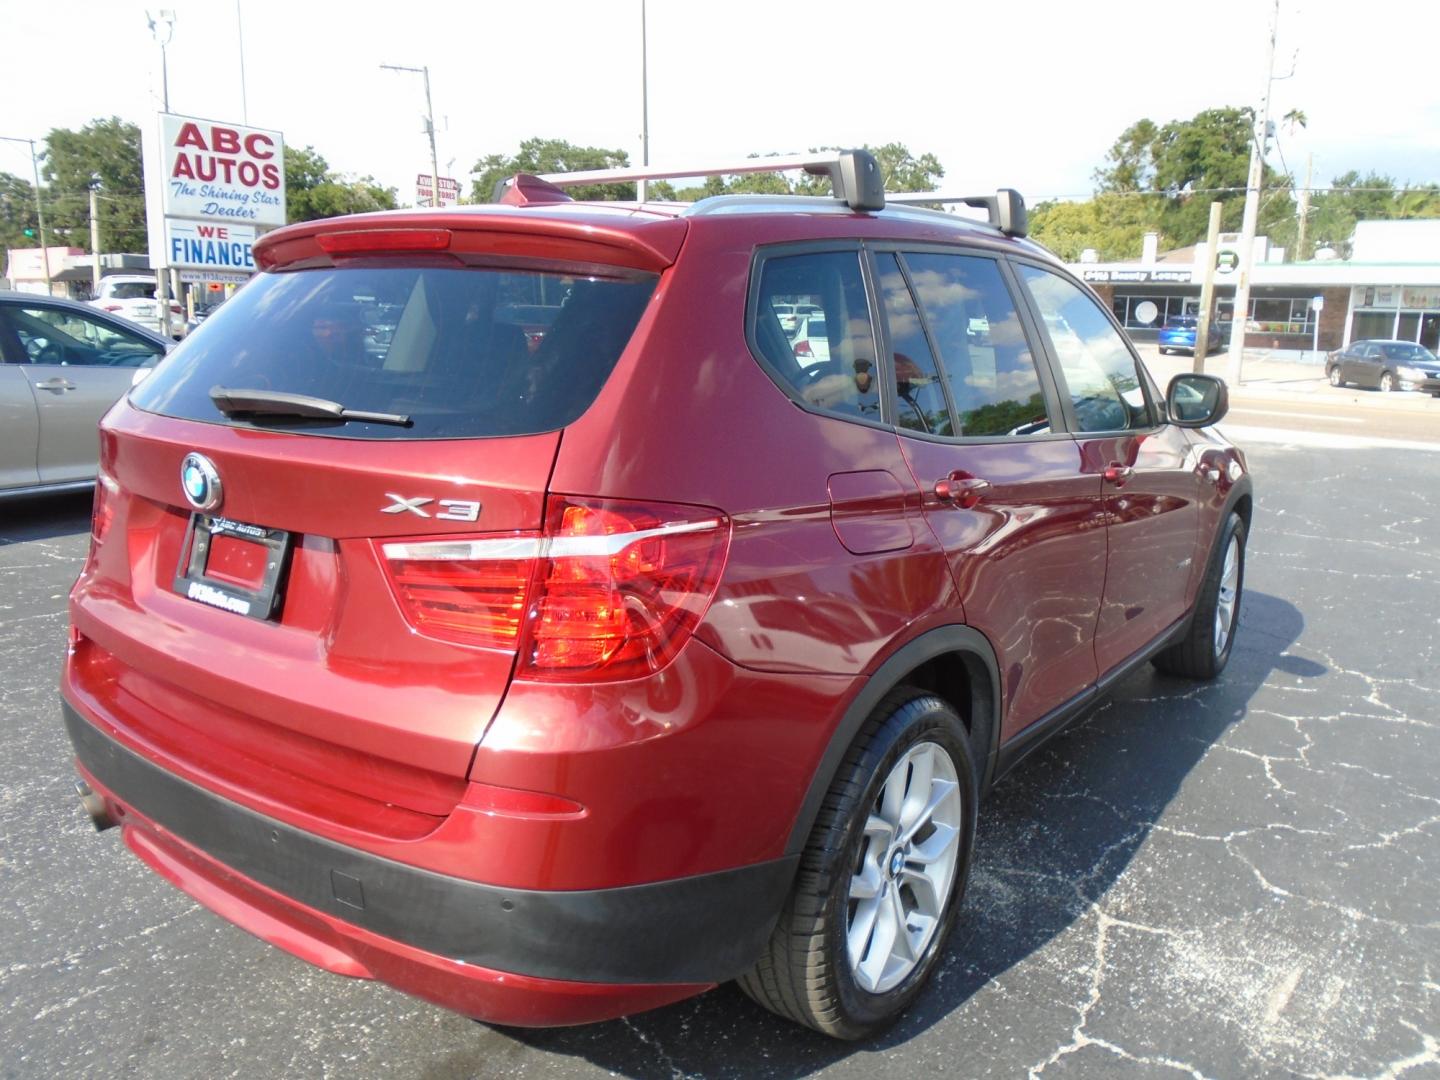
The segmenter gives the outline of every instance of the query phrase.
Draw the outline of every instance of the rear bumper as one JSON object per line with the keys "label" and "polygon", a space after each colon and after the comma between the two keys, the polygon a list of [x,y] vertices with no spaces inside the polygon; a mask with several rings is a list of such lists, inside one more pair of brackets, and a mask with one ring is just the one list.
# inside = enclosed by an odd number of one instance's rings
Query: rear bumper
{"label": "rear bumper", "polygon": [[795,856],[712,874],[609,889],[544,891],[499,887],[436,873],[345,846],[260,814],[182,779],[124,746],[65,702],[64,716],[81,771],[124,829],[126,842],[147,864],[215,912],[294,954],[336,973],[375,978],[479,1019],[514,1025],[566,1025],[608,1018],[678,1000],[745,971],[764,945],[794,873]]}

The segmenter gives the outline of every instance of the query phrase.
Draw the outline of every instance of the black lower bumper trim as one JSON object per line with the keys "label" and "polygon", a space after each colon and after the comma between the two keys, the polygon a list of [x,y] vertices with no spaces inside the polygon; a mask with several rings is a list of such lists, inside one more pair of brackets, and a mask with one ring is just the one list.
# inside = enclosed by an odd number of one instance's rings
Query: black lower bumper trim
{"label": "black lower bumper trim", "polygon": [[561,892],[508,889],[450,877],[350,848],[262,815],[194,785],[133,753],[84,720],[66,701],[64,718],[80,764],[121,801],[233,870],[304,905],[383,936],[435,954],[501,971],[537,977],[599,983],[704,983],[725,981],[748,969],[766,942],[790,887],[797,856],[716,873],[619,888]]}

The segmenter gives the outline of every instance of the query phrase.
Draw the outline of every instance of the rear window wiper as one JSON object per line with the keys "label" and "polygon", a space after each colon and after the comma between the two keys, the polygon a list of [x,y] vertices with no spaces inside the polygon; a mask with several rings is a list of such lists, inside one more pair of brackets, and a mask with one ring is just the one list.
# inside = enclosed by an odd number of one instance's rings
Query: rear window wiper
{"label": "rear window wiper", "polygon": [[258,389],[231,389],[215,385],[209,392],[209,396],[217,409],[228,417],[247,415],[325,419],[343,422],[349,421],[377,423],[408,427],[413,423],[409,415],[348,409],[339,402],[313,396]]}

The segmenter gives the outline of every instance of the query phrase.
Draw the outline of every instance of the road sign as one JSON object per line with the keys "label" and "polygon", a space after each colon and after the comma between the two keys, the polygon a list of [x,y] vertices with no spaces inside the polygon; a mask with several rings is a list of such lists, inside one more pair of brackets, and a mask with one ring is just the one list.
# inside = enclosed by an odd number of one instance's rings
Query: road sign
{"label": "road sign", "polygon": [[[417,174],[417,200],[421,205],[434,206],[434,182],[431,174]],[[441,206],[458,204],[459,199],[459,183],[455,178],[441,177],[439,183]]]}
{"label": "road sign", "polygon": [[1324,299],[1323,295],[1317,295],[1312,298],[1310,306],[1313,310],[1318,312],[1324,309]]}

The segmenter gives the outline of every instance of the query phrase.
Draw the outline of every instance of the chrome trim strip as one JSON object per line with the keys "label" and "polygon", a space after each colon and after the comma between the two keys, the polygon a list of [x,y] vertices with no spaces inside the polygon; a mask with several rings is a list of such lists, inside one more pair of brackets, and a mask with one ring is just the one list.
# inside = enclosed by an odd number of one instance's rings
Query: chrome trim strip
{"label": "chrome trim strip", "polygon": [[547,558],[613,556],[635,542],[657,537],[676,536],[719,528],[723,521],[717,518],[702,521],[667,523],[651,529],[596,536],[498,538],[464,541],[442,540],[411,543],[387,543],[382,546],[385,558],[393,560],[460,561],[491,561]]}

